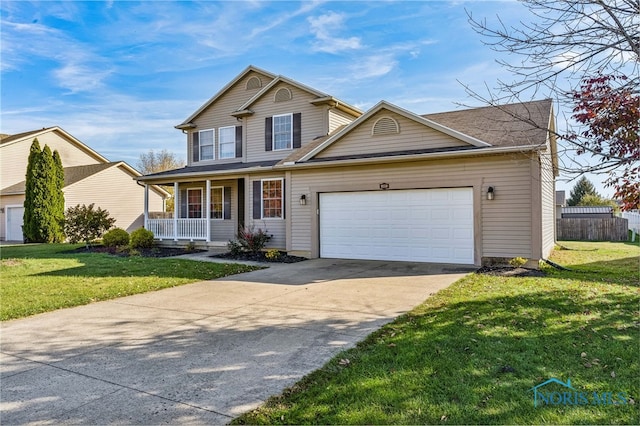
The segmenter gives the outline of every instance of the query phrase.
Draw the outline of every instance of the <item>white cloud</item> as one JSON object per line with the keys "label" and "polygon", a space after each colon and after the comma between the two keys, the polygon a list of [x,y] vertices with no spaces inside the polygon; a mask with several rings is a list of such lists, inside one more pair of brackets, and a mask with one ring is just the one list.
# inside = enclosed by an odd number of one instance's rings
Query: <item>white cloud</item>
{"label": "white cloud", "polygon": [[349,67],[353,74],[353,77],[357,79],[362,79],[382,76],[389,73],[397,66],[398,63],[393,54],[378,54],[376,55],[372,55],[364,58],[360,58],[353,64]]}
{"label": "white cloud", "polygon": [[361,42],[360,38],[355,36],[346,38],[334,37],[333,34],[342,28],[345,20],[345,15],[332,12],[316,17],[309,17],[310,28],[317,40],[313,43],[315,50],[330,53],[335,53],[346,50],[353,50],[362,48]]}

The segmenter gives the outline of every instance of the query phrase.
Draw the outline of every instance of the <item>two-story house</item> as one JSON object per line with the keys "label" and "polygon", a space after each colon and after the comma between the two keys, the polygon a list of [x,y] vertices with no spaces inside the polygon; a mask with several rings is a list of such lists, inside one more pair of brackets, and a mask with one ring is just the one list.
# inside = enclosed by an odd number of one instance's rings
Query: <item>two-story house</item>
{"label": "two-story house", "polygon": [[[137,178],[146,184],[173,184],[177,198],[172,219],[152,219],[146,210],[146,225],[163,243],[202,242],[209,245],[225,245],[241,226],[265,229],[273,236],[268,246],[308,257],[423,261],[478,265],[489,261],[520,256],[535,264],[550,253],[554,243],[555,178],[557,174],[555,138],[546,130],[555,126],[551,100],[425,115],[418,115],[383,101],[364,113],[346,102],[282,76],[249,66],[177,127],[186,134],[188,164],[183,168]],[[526,115],[528,122],[513,118]]]}

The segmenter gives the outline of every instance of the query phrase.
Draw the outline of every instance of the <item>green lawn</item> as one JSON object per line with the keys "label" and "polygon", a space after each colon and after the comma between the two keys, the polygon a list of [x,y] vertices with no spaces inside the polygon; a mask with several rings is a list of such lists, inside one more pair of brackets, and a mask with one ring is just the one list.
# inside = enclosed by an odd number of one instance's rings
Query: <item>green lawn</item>
{"label": "green lawn", "polygon": [[117,257],[106,254],[92,253],[64,253],[81,245],[58,244],[42,245],[4,246],[0,249],[1,264],[0,269],[0,320],[12,319],[63,308],[181,285],[197,281],[217,278],[252,270],[257,268],[236,264],[225,264],[202,262],[171,258]]}
{"label": "green lawn", "polygon": [[[472,274],[432,297],[411,312],[371,335],[354,349],[344,352],[279,396],[272,398],[262,407],[233,420],[237,424],[602,424],[640,424],[640,257],[638,244],[565,242],[566,249],[554,251],[552,260],[573,270],[563,271],[546,268],[546,277],[502,277]],[[568,403],[534,405],[533,387],[551,378],[570,380],[574,393],[555,383],[539,388],[552,402],[567,398]],[[598,404],[593,392],[602,401],[623,401],[627,404]]]}

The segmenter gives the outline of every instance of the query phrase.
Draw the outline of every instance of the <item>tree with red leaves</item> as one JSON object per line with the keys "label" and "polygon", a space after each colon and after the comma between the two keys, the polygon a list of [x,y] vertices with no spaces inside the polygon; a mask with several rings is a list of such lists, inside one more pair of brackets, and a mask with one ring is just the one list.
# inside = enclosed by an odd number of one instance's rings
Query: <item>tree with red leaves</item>
{"label": "tree with red leaves", "polygon": [[591,171],[609,173],[604,185],[615,188],[614,197],[622,202],[622,210],[640,209],[640,96],[626,83],[628,77],[598,74],[597,76],[583,79],[579,90],[573,92],[574,103],[573,118],[583,126],[581,130],[567,134],[565,138],[577,147],[577,155],[590,154],[598,161]]}

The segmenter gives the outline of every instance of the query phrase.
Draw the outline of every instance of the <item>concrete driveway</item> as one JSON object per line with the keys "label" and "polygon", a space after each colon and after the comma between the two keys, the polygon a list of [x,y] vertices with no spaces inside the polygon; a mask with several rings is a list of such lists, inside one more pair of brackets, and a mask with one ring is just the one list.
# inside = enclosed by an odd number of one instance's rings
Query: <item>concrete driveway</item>
{"label": "concrete driveway", "polygon": [[458,266],[410,263],[316,259],[295,264],[275,265],[268,269],[44,314],[20,320],[6,322],[1,324],[0,391],[0,423],[5,424],[39,423],[43,424],[74,423],[86,424],[129,423],[141,424],[180,423],[221,424],[256,406],[322,365],[341,350],[352,346],[374,330],[417,305],[434,293],[464,276],[470,270]]}

